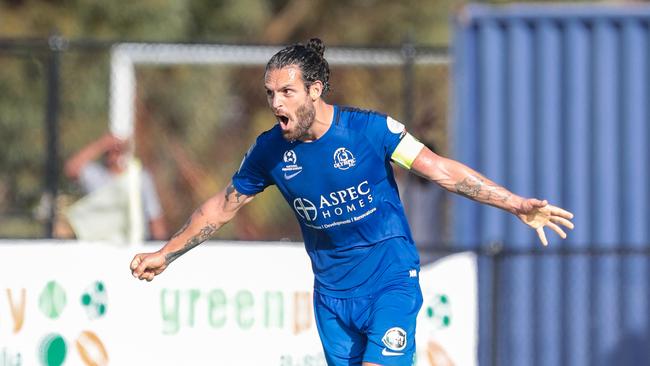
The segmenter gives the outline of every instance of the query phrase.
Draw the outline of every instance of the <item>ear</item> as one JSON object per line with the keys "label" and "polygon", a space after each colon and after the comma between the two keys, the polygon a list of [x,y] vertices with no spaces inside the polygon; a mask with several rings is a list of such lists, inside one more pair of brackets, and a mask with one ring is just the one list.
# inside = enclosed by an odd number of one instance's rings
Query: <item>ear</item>
{"label": "ear", "polygon": [[321,97],[323,89],[323,85],[321,81],[317,80],[310,85],[309,90],[309,95],[312,101],[316,101],[317,99]]}

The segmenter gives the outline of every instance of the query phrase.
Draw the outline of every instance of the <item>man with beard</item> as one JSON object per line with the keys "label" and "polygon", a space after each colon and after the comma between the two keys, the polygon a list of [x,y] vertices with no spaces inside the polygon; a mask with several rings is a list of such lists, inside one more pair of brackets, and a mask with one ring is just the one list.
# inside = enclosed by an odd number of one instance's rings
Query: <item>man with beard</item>
{"label": "man with beard", "polygon": [[383,114],[325,103],[323,96],[329,91],[329,66],[323,56],[325,47],[319,39],[311,39],[307,45],[296,44],[282,49],[271,58],[266,67],[264,82],[268,101],[277,123],[257,138],[228,186],[197,209],[182,229],[157,252],[137,254],[130,265],[134,277],[150,281],[177,258],[207,239],[235,216],[238,210],[269,185],[276,185],[294,211],[301,228],[314,273],[314,307],[317,325],[328,365],[411,365],[415,351],[415,319],[423,302],[418,278],[419,258],[404,213],[391,167],[391,161],[437,183],[447,190],[508,211],[536,230],[543,244],[547,243],[543,229],[546,225],[564,238],[566,234],[558,224],[573,228],[571,213],[537,199],[519,197],[462,164],[435,154],[405,131],[404,125]]}

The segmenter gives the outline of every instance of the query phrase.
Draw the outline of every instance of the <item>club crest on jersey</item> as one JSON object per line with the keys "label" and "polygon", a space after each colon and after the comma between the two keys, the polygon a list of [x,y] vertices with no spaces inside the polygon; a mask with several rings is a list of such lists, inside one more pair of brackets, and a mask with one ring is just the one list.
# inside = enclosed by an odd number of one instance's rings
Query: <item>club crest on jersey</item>
{"label": "club crest on jersey", "polygon": [[334,161],[334,167],[341,170],[346,170],[356,165],[356,160],[354,156],[350,151],[343,147],[336,149],[333,157]]}
{"label": "club crest on jersey", "polygon": [[387,348],[394,351],[401,351],[405,349],[407,340],[406,337],[406,332],[402,328],[398,327],[393,327],[388,330],[383,337],[382,341]]}
{"label": "club crest on jersey", "polygon": [[284,176],[285,180],[288,180],[298,175],[302,170],[302,166],[297,165],[297,157],[296,153],[292,150],[286,150],[283,156],[283,160],[285,165],[282,169]]}

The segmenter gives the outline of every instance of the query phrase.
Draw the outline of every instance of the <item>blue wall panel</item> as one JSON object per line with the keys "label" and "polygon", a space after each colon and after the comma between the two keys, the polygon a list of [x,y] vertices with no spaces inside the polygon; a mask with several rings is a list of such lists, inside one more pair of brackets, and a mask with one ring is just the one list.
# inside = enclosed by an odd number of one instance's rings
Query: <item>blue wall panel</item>
{"label": "blue wall panel", "polygon": [[[533,232],[504,212],[463,199],[454,199],[454,241],[462,248],[486,249],[498,242],[510,253],[497,263],[483,258],[479,263],[480,306],[479,311],[479,358],[481,365],[637,365],[640,360],[649,364],[650,320],[650,256],[637,251],[650,248],[650,126],[650,6],[518,5],[499,7],[471,5],[464,8],[456,20],[454,47],[454,157],[521,195],[542,198],[574,212],[576,228],[564,242],[547,229],[551,246],[543,256],[526,254],[527,249],[541,249]],[[568,252],[561,256],[558,247]],[[591,249],[590,254],[576,252]]]}
{"label": "blue wall panel", "polygon": [[[535,125],[535,153],[534,161],[538,161],[535,171],[535,196],[547,199],[551,202],[561,202],[561,175],[564,155],[561,142],[562,134],[561,118],[562,114],[561,100],[564,96],[561,87],[562,76],[561,59],[561,35],[557,24],[547,19],[539,23],[535,32],[535,59],[536,63],[537,109]],[[561,263],[558,257],[544,257],[534,262],[536,308],[534,309],[535,331],[532,343],[537,345],[535,358],[545,365],[560,365],[560,325],[558,309],[561,305],[558,293],[561,282],[560,275]],[[548,141],[558,141],[552,145]]]}
{"label": "blue wall panel", "polygon": [[[565,95],[564,120],[571,122],[565,124],[563,142],[566,165],[563,174],[564,179],[563,190],[563,202],[566,207],[579,214],[574,219],[575,228],[562,245],[573,249],[585,248],[590,244],[591,222],[587,213],[591,211],[591,164],[585,163],[590,161],[590,147],[588,135],[590,130],[589,126],[591,118],[589,92],[592,86],[589,70],[591,59],[589,54],[590,46],[589,27],[583,22],[574,19],[566,24],[563,50],[565,70],[563,88]],[[571,280],[565,280],[562,293],[564,301],[563,334],[565,339],[562,357],[563,365],[587,366],[591,365],[589,343],[592,335],[589,322],[590,290],[589,286],[590,268],[588,258],[572,256],[566,259],[564,277]]]}

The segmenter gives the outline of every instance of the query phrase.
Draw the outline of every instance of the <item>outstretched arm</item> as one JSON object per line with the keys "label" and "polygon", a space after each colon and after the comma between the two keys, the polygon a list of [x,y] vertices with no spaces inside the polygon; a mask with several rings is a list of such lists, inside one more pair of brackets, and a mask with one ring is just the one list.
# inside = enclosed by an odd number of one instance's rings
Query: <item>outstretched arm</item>
{"label": "outstretched arm", "polygon": [[157,275],[163,272],[171,262],[208,239],[221,227],[227,223],[235,216],[239,209],[252,200],[255,196],[249,196],[239,193],[231,183],[219,193],[209,199],[197,209],[179,231],[158,251],[153,253],[140,253],[134,257],[130,265],[133,276],[139,279],[150,281]]}
{"label": "outstretched arm", "polygon": [[543,228],[546,226],[550,228],[563,238],[566,238],[566,234],[559,224],[573,230],[573,225],[570,220],[574,215],[558,207],[551,205],[546,201],[533,198],[524,198],[512,193],[474,170],[459,162],[437,155],[426,147],[423,147],[412,162],[411,168],[415,173],[437,183],[448,191],[462,195],[473,200],[505,210],[515,215],[529,226],[536,230],[543,245],[548,244]]}

